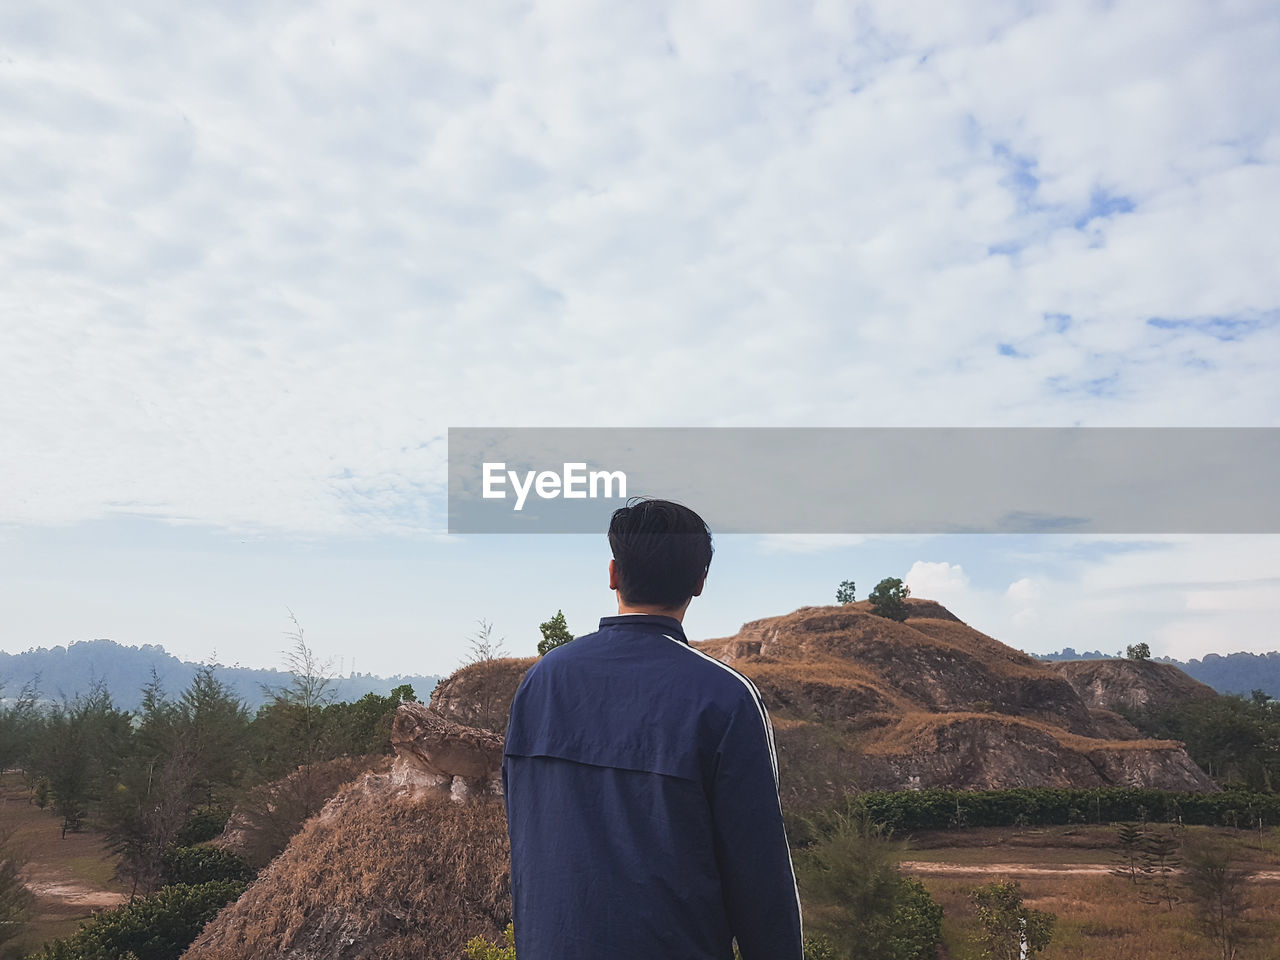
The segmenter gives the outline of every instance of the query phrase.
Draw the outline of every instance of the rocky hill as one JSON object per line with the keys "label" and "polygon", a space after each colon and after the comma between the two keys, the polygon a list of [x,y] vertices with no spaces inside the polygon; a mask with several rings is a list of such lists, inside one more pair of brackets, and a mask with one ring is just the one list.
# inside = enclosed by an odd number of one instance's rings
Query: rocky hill
{"label": "rocky hill", "polygon": [[704,642],[699,646],[753,678],[774,715],[786,794],[793,806],[806,806],[854,789],[888,789],[939,786],[980,789],[1025,786],[1089,786],[1130,785],[1182,790],[1216,790],[1177,742],[1145,740],[1119,717],[1084,700],[1065,674],[968,626],[935,601],[911,599],[907,621],[899,623],[873,615],[866,603],[803,608],[790,614],[746,623],[735,636]]}

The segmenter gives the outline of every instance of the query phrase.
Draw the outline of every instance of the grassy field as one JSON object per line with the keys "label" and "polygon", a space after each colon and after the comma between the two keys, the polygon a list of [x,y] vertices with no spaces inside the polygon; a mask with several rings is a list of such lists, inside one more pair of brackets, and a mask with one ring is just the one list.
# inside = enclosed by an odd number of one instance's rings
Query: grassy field
{"label": "grassy field", "polygon": [[[943,907],[946,954],[952,960],[977,960],[981,953],[972,939],[977,930],[968,896],[975,886],[998,879],[1015,879],[1021,884],[1027,906],[1057,915],[1053,942],[1040,957],[1044,960],[1221,960],[1221,951],[1200,932],[1192,905],[1185,900],[1172,906],[1144,903],[1131,881],[1112,875],[1115,829],[1104,825],[1019,830],[979,829],[922,834],[914,837],[903,868],[920,879]],[[1210,828],[1186,828],[1185,840],[1212,838],[1236,848],[1242,860],[1259,873],[1249,884],[1250,907],[1246,915],[1249,939],[1238,952],[1239,960],[1277,960],[1280,956],[1280,831],[1273,829],[1262,833]]]}
{"label": "grassy field", "polygon": [[28,861],[23,875],[36,895],[34,914],[23,935],[6,945],[5,956],[19,956],[49,940],[72,934],[81,921],[96,911],[120,903],[127,893],[113,878],[115,860],[105,848],[101,836],[90,829],[61,838],[61,820],[48,809],[41,810],[29,801],[28,792],[19,774],[7,772],[0,776],[0,826],[13,831],[12,842]]}

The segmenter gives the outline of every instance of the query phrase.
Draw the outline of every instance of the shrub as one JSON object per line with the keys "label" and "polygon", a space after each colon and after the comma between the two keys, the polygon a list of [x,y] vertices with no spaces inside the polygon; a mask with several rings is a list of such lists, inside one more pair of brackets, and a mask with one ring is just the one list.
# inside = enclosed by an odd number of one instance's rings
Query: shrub
{"label": "shrub", "polygon": [[[1047,787],[976,791],[936,788],[914,791],[871,792],[841,803],[809,818],[820,834],[832,831],[835,820],[855,808],[863,810],[875,821],[885,823],[895,831],[942,830],[962,823],[970,827],[1004,827],[1026,825],[1065,825],[1071,822],[1073,809],[1088,822],[1104,823],[1133,822],[1180,822],[1187,825],[1280,824],[1280,794],[1230,790],[1213,793],[1184,793],[1143,788],[1120,787],[1085,789]],[[797,836],[805,837],[808,826],[796,821]]]}
{"label": "shrub", "polygon": [[191,813],[177,834],[176,841],[180,846],[189,846],[210,841],[219,836],[223,831],[229,818],[229,810],[221,806],[205,805],[197,808]]}
{"label": "shrub", "polygon": [[797,861],[798,879],[805,896],[807,925],[821,938],[822,948],[814,947],[815,955],[833,957],[866,960],[932,960],[941,937],[942,910],[918,881],[901,876],[896,863],[902,847],[890,841],[888,830],[860,812],[839,818],[828,836],[800,854]]}
{"label": "shrub", "polygon": [[804,960],[838,960],[838,956],[834,948],[825,937],[804,936]]}
{"label": "shrub", "polygon": [[516,960],[514,932],[513,924],[509,923],[504,932],[503,943],[488,940],[479,936],[473,938],[467,942],[463,956],[469,960]]}
{"label": "shrub", "polygon": [[216,847],[203,845],[170,847],[163,853],[161,862],[163,882],[167,885],[180,884],[195,885],[216,881],[226,881],[246,883],[253,879],[254,872],[244,860],[233,853]]}
{"label": "shrub", "polygon": [[975,939],[983,948],[982,957],[986,960],[1019,960],[1044,950],[1051,940],[1055,915],[1024,907],[1020,887],[1016,881],[998,881],[978,887],[971,892],[981,930]]}
{"label": "shrub", "polygon": [[125,960],[130,954],[138,960],[177,960],[208,922],[228,903],[238,898],[245,888],[245,884],[225,880],[196,885],[174,885],[161,888],[157,893],[116,909],[96,914],[72,936],[53,942],[31,956],[29,960]]}

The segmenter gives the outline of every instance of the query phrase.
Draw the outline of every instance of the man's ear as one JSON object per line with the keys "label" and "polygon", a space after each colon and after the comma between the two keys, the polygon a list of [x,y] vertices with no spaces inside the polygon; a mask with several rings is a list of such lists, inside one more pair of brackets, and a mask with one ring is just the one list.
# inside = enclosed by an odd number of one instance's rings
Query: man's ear
{"label": "man's ear", "polygon": [[618,580],[616,562],[614,559],[610,559],[608,566],[609,580],[609,589],[615,591],[618,589]]}
{"label": "man's ear", "polygon": [[705,584],[707,573],[704,572],[695,589],[692,595],[694,597],[700,596],[703,591]]}

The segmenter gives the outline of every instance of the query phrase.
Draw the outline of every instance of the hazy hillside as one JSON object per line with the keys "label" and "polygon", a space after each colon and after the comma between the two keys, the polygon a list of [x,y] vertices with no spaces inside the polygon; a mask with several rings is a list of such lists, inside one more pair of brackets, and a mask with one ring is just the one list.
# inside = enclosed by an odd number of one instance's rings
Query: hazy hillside
{"label": "hazy hillside", "polygon": [[[37,648],[18,654],[0,652],[0,697],[15,697],[24,686],[34,682],[41,696],[55,701],[86,692],[96,681],[104,682],[117,706],[127,709],[138,709],[141,689],[150,681],[153,669],[167,693],[176,697],[189,683],[198,665],[180,660],[157,645],[125,646],[104,638],[48,648]],[[370,691],[386,697],[397,685],[409,683],[419,697],[426,698],[440,678],[433,675],[402,675],[386,677],[359,674],[334,679],[331,688],[339,700],[355,700]],[[217,665],[217,676],[254,710],[265,701],[264,686],[277,688],[288,684],[289,673],[273,669],[260,669]]]}
{"label": "hazy hillside", "polygon": [[[1192,678],[1213,688],[1219,693],[1249,695],[1254,689],[1261,689],[1273,698],[1280,699],[1280,652],[1274,651],[1263,654],[1237,652],[1225,656],[1213,653],[1185,662],[1168,657],[1154,658],[1161,662],[1176,666]],[[1034,655],[1039,659],[1053,662],[1083,660],[1112,659],[1116,656],[1095,651],[1080,653],[1069,647],[1057,653]]]}

